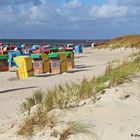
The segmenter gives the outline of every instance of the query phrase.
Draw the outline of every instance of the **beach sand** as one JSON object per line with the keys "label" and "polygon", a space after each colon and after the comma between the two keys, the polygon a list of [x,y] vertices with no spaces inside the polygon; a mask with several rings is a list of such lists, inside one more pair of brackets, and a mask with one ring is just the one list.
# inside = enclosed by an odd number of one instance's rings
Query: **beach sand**
{"label": "beach sand", "polygon": [[[83,77],[91,78],[95,75],[96,76],[102,75],[104,73],[106,65],[110,62],[116,60],[122,61],[132,54],[132,50],[128,48],[129,49],[119,49],[111,51],[108,49],[100,49],[100,50],[88,48],[85,49],[83,54],[76,55],[75,60],[76,64],[76,68],[71,71],[70,72],[56,75],[46,74],[42,76],[38,77],[31,77],[25,80],[16,80],[16,72],[1,72],[0,75],[0,140],[19,140],[23,138],[16,137],[16,132],[19,116],[18,110],[21,103],[25,101],[25,98],[30,97],[35,89],[40,89],[47,90],[54,87],[55,85],[67,83],[72,82],[78,82],[83,79]],[[106,94],[102,95],[100,100],[94,104],[89,101],[85,101],[87,105],[73,109],[70,111],[61,112],[60,120],[71,121],[81,121],[86,122],[93,125],[92,130],[95,134],[94,138],[89,135],[82,135],[84,134],[69,137],[72,140],[91,140],[95,139],[104,140],[132,140],[139,139],[140,137],[136,136],[140,129],[140,114],[139,110],[140,102],[140,93],[139,95],[140,87],[139,83],[140,79],[138,75],[137,77],[133,78],[133,82],[124,84],[110,89],[106,89]],[[31,139],[38,140],[58,140],[58,138],[53,138],[42,132],[44,135],[38,134]],[[129,98],[125,99],[126,95],[129,95]]]}

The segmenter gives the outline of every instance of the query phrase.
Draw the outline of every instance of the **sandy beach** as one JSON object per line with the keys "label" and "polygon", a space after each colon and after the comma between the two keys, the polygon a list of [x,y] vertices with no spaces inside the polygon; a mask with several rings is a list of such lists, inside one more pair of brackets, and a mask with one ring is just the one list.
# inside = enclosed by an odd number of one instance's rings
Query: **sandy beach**
{"label": "sandy beach", "polygon": [[[75,56],[75,61],[76,67],[72,70],[67,73],[59,74],[58,75],[46,74],[29,78],[25,80],[20,80],[16,79],[16,72],[1,72],[0,75],[0,140],[19,140],[23,139],[16,136],[17,126],[19,115],[18,110],[21,103],[25,101],[26,98],[31,96],[36,89],[40,89],[47,90],[54,87],[55,85],[68,83],[73,82],[78,82],[85,77],[90,78],[95,75],[98,76],[104,74],[105,69],[106,65],[110,62],[119,60],[120,61],[127,59],[132,53],[132,49],[119,49],[115,50],[103,49],[98,50],[96,49],[86,48],[88,49],[84,49],[84,53]],[[102,140],[136,140],[140,138],[135,134],[140,135],[139,131],[140,129],[140,114],[139,110],[140,102],[140,93],[139,95],[140,87],[139,83],[140,79],[139,75],[134,77],[131,77],[132,81],[110,89],[106,89],[106,94],[102,95],[100,100],[94,104],[87,100],[84,106],[72,109],[72,111],[59,111],[61,115],[57,118],[61,121],[81,121],[86,122],[93,125],[91,129],[96,135],[94,136],[79,134],[75,136],[72,136],[68,139],[73,140],[95,140],[93,139]],[[58,138],[53,138],[49,136],[43,132],[41,132],[31,139],[36,140],[58,140]]]}

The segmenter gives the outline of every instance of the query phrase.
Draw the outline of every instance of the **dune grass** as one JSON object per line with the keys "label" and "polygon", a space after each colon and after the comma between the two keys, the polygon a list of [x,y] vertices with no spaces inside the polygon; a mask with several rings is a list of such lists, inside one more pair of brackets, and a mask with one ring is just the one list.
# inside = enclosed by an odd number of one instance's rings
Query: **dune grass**
{"label": "dune grass", "polygon": [[124,44],[129,44],[134,43],[132,44],[136,47],[140,47],[139,44],[140,46],[140,35],[126,35],[128,36],[124,36],[112,39],[110,42],[111,43],[116,43],[121,44],[126,43]]}
{"label": "dune grass", "polygon": [[126,47],[131,47],[133,44],[133,47],[138,48],[140,48],[140,35],[126,35],[128,36],[124,36],[116,38],[115,38],[111,40],[105,44],[99,46],[98,48],[106,48],[117,49],[123,47],[128,48]]}
{"label": "dune grass", "polygon": [[[138,56],[133,62],[125,62],[119,66],[115,68],[114,68],[110,65],[107,67],[104,75],[96,79],[94,83],[95,85],[95,91],[98,92],[99,92],[105,88],[108,88],[109,87],[118,85],[124,83],[125,80],[127,79],[128,75],[138,73],[136,72],[140,72],[140,63],[139,59],[140,60]],[[107,83],[108,81],[108,85],[105,85],[105,83]]]}
{"label": "dune grass", "polygon": [[96,135],[91,131],[89,130],[89,126],[78,122],[69,122],[67,128],[62,131],[64,132],[60,133],[60,137],[59,140],[65,140],[69,139],[70,135],[75,135],[79,133],[88,134],[92,134],[94,136]]}
{"label": "dune grass", "polygon": [[[49,124],[53,124],[54,121],[48,118],[48,114],[51,110],[56,109],[64,109],[74,107],[76,103],[82,101],[80,100],[86,99],[92,97],[96,100],[96,97],[104,91],[104,89],[124,83],[128,78],[127,78],[130,74],[134,74],[138,72],[140,72],[140,53],[138,53],[134,55],[135,59],[133,61],[129,62],[126,61],[122,64],[118,66],[115,66],[111,63],[110,62],[106,68],[104,75],[101,76],[97,78],[93,77],[92,79],[88,79],[84,78],[80,83],[74,83],[56,86],[54,89],[47,91],[38,90],[34,93],[32,97],[28,98],[27,98],[26,102],[21,105],[21,108],[22,112],[28,111],[30,112],[32,107],[37,104],[39,105],[39,109],[34,113],[36,114],[31,115],[28,113],[29,116],[25,119],[24,123],[20,128],[19,132],[18,133],[19,135],[30,136],[33,134],[35,128],[40,127],[38,128],[42,128],[49,125]],[[74,123],[74,127],[70,126],[70,128],[63,132],[60,140],[64,140],[70,135],[68,134],[72,134],[75,132],[71,132],[71,128],[75,131],[76,130],[77,132],[77,128],[75,124]],[[72,107],[71,103],[74,103]]]}
{"label": "dune grass", "polygon": [[[34,93],[32,97],[28,98],[27,99],[20,107],[20,111],[23,112],[29,111],[30,112],[32,107],[37,104],[41,106],[42,110],[48,112],[55,108],[63,109],[65,108],[69,108],[70,103],[82,100],[82,99],[86,99],[92,96],[94,92],[93,91],[94,87],[93,86],[92,80],[89,80],[85,78],[78,84],[76,83],[66,84],[62,86],[63,85],[59,85],[52,89],[47,91],[38,90],[35,92]],[[28,114],[30,114],[29,112]]]}
{"label": "dune grass", "polygon": [[27,116],[29,117],[25,118],[24,122],[20,127],[17,133],[17,134],[25,137],[29,137],[33,135],[35,131],[39,131],[43,129],[45,127],[53,128],[55,126],[56,122],[56,118],[53,116],[47,116],[49,115],[45,112],[42,112],[39,108],[36,113],[35,111],[35,113],[31,116]]}
{"label": "dune grass", "polygon": [[44,92],[43,90],[36,90],[35,92],[34,90],[33,96],[29,98],[25,99],[27,100],[21,104],[19,112],[20,111],[22,113],[26,112],[27,110],[29,115],[30,113],[30,111],[33,106],[39,104],[41,104],[42,100],[43,100]]}
{"label": "dune grass", "polygon": [[[26,102],[21,105],[21,108],[22,112],[27,111],[31,112],[31,108],[35,105],[37,104],[39,105],[39,109],[34,113],[32,114],[28,113],[29,117],[28,115],[26,119],[25,117],[24,123],[21,126],[17,134],[19,135],[28,136],[32,136],[36,128],[43,128],[52,122],[48,119],[47,115],[51,110],[57,108],[61,109],[73,107],[69,104],[86,98],[89,98],[91,95],[93,87],[92,88],[90,80],[84,79],[79,84],[71,83],[73,84],[67,84],[64,86],[62,86],[60,85],[51,90],[50,90],[45,93],[45,92],[41,90],[40,92],[38,91],[34,93],[32,97],[28,98],[27,98]],[[54,117],[53,115],[52,118]]]}

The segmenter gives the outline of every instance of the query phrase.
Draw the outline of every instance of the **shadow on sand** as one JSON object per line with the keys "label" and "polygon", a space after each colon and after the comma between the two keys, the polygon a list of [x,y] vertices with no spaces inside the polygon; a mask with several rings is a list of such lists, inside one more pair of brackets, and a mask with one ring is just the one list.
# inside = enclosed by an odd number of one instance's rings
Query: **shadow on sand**
{"label": "shadow on sand", "polygon": [[90,71],[90,69],[81,69],[77,70],[73,70],[66,72],[69,73],[73,73],[85,71]]}
{"label": "shadow on sand", "polygon": [[[87,69],[85,68],[96,67],[93,65],[86,66],[84,65],[77,65],[76,64],[75,69],[69,71],[66,73],[75,73],[83,71],[88,71],[91,69]],[[59,75],[58,74],[44,73],[44,74],[37,75],[34,77],[45,77],[43,78],[47,77]]]}
{"label": "shadow on sand", "polygon": [[48,77],[58,75],[58,74],[45,73],[44,74],[40,74],[33,76],[36,77]]}
{"label": "shadow on sand", "polygon": [[95,65],[91,65],[87,66],[83,65],[76,65],[75,68],[78,69],[82,69],[86,68],[95,67]]}
{"label": "shadow on sand", "polygon": [[76,59],[87,57],[88,56],[75,56]]}
{"label": "shadow on sand", "polygon": [[4,93],[9,92],[20,90],[28,89],[37,88],[39,86],[30,86],[32,87],[27,87],[19,88],[11,89],[0,91],[0,94]]}

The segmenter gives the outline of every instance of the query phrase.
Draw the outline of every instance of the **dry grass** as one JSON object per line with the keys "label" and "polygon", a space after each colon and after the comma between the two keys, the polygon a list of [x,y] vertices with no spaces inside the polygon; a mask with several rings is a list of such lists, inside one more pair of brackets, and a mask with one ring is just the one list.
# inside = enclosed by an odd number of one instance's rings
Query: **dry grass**
{"label": "dry grass", "polygon": [[136,46],[139,46],[140,44],[140,35],[126,35],[128,36],[119,37],[111,40],[110,43],[115,43],[113,44],[117,43],[121,43],[119,44],[126,42],[124,43],[129,44],[133,43],[135,47]]}
{"label": "dry grass", "polygon": [[113,49],[116,49],[122,47],[131,47],[133,44],[133,47],[140,48],[140,35],[126,35],[128,36],[124,36],[116,38],[115,38],[106,43],[106,44],[99,46],[99,48],[109,48],[109,47]]}
{"label": "dry grass", "polygon": [[27,99],[20,107],[20,111],[23,112],[29,111],[28,112],[29,116],[30,115],[31,109],[33,106],[38,104],[41,105],[42,110],[48,112],[55,108],[63,109],[65,108],[69,108],[71,103],[79,101],[83,99],[86,99],[92,96],[94,92],[93,93],[94,86],[93,88],[93,84],[91,81],[94,79],[90,80],[87,80],[85,77],[79,84],[73,83],[69,84],[61,85],[56,86],[55,88],[46,92],[42,91],[43,90],[39,91],[39,90],[34,93],[32,97],[28,98]]}
{"label": "dry grass", "polygon": [[[140,60],[138,63],[138,61],[136,62],[137,59],[136,58],[134,62],[126,62],[119,66],[115,68],[113,68],[110,66],[108,66],[104,75],[105,76],[102,76],[96,79],[94,83],[95,87],[95,91],[98,92],[99,92],[105,88],[108,88],[109,87],[118,85],[124,83],[125,80],[127,79],[128,75],[133,73],[140,72]],[[109,84],[107,85],[104,84],[106,83],[109,82]]]}
{"label": "dry grass", "polygon": [[[105,73],[104,75],[97,78],[88,79],[84,78],[79,84],[74,83],[70,84],[66,84],[63,86],[61,85],[57,86],[53,89],[46,92],[40,91],[35,92],[33,96],[29,98],[28,98],[26,102],[22,104],[21,109],[23,111],[30,111],[33,106],[37,104],[40,106],[37,110],[32,116],[28,116],[25,120],[23,125],[21,126],[19,131],[18,132],[19,135],[29,136],[33,135],[34,130],[38,128],[42,129],[46,126],[49,127],[53,127],[54,124],[55,126],[55,121],[53,120],[53,116],[52,118],[48,117],[48,113],[53,109],[59,108],[60,109],[75,107],[74,105],[70,106],[71,103],[76,103],[84,99],[90,98],[91,97],[95,97],[99,95],[105,88],[109,88],[123,83],[128,79],[127,77],[131,74],[136,74],[134,73],[140,72],[140,53],[136,54],[135,53],[135,57],[134,61],[130,62],[125,62],[119,66],[115,66],[110,63],[106,68]],[[69,136],[70,135],[76,133],[74,132],[79,133],[83,130],[86,132],[87,131],[82,128],[80,128],[79,124],[75,124],[70,125],[64,130],[60,136],[60,140],[64,140],[68,138]]]}
{"label": "dry grass", "polygon": [[96,79],[94,78],[90,80],[89,80],[85,78],[84,78],[80,84],[79,85],[79,89],[78,94],[77,94],[79,99],[85,99],[89,98],[93,95],[94,91],[94,87],[93,86],[92,80]]}
{"label": "dry grass", "polygon": [[67,140],[70,136],[71,135],[75,135],[79,133],[88,134],[93,134],[91,135],[95,136],[94,133],[89,130],[89,126],[86,125],[78,122],[70,122],[67,127],[67,128],[63,130],[63,131],[60,135],[60,136],[59,140]]}
{"label": "dry grass", "polygon": [[25,137],[28,137],[33,135],[33,128],[34,130],[33,125],[32,119],[29,118],[25,120],[23,125],[22,125],[17,133],[19,135],[21,135]]}
{"label": "dry grass", "polygon": [[[52,109],[57,108],[61,109],[68,108],[71,103],[75,102],[95,96],[100,92],[106,88],[113,86],[115,86],[121,84],[126,80],[128,75],[134,73],[140,72],[140,55],[138,52],[137,56],[135,53],[135,57],[136,57],[133,62],[127,62],[127,61],[120,65],[114,67],[113,63],[109,63],[107,67],[106,68],[105,73],[104,75],[97,78],[93,77],[94,78],[87,80],[89,79],[84,78],[79,84],[73,83],[69,84],[61,85],[56,86],[55,88],[46,92],[45,92],[41,90],[36,91],[32,97],[28,98],[27,97],[27,101],[21,105],[21,109],[23,112],[28,110],[30,111],[32,106],[37,105],[35,104],[40,104],[44,111],[45,110],[47,112],[51,111]],[[110,83],[108,84],[105,83]]]}
{"label": "dry grass", "polygon": [[43,129],[45,127],[50,127],[51,129],[55,126],[56,120],[54,116],[48,116],[48,114],[39,110],[34,114],[35,115],[29,117],[25,119],[23,124],[20,127],[19,131],[16,133],[19,135],[26,136],[24,137],[29,137],[33,135],[35,131],[39,131]]}
{"label": "dry grass", "polygon": [[20,108],[20,112],[22,113],[28,111],[28,114],[30,114],[30,111],[33,106],[41,103],[43,99],[44,94],[43,90],[36,90],[35,92],[34,90],[33,96],[29,98],[25,99],[27,100],[21,104]]}

